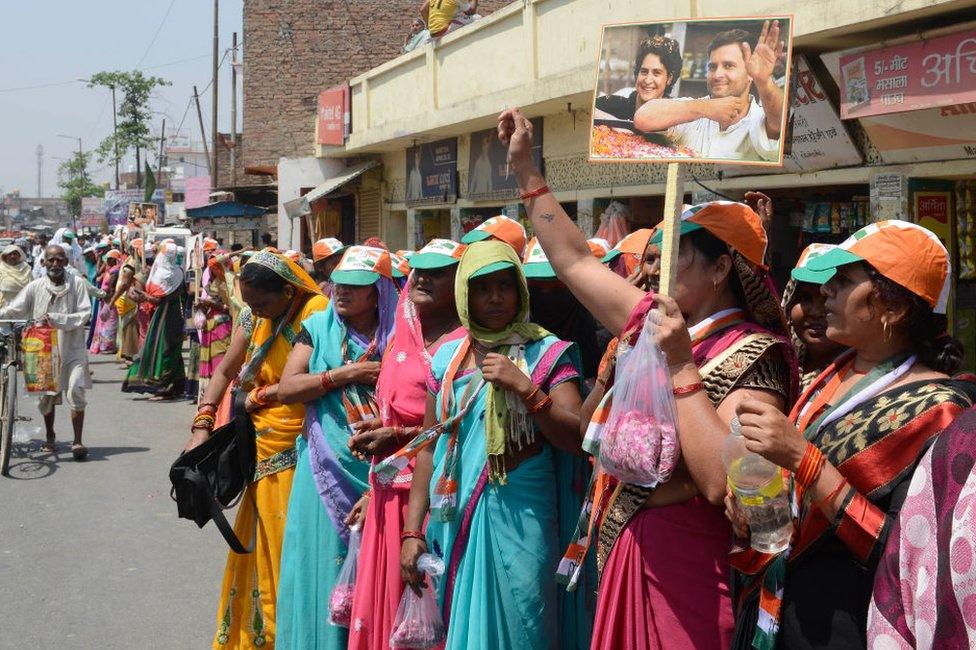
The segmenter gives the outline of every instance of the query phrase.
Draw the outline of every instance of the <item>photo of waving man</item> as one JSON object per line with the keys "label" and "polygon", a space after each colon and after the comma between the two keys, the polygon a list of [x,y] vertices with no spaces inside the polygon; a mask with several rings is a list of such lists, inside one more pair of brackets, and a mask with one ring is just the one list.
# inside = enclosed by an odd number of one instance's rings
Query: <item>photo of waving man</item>
{"label": "photo of waving man", "polygon": [[781,164],[786,101],[784,88],[788,88],[791,41],[791,16],[774,16],[733,19],[707,19],[673,22],[604,25],[591,122],[590,161],[646,161],[731,162],[772,166]]}

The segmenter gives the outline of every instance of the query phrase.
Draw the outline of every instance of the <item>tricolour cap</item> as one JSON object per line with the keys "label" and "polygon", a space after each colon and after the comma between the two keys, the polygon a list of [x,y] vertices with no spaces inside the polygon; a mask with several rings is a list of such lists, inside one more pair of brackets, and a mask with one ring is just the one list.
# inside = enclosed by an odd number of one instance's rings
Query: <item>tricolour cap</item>
{"label": "tricolour cap", "polygon": [[[759,216],[747,204],[731,201],[714,201],[686,207],[681,216],[680,233],[683,235],[703,228],[735,250],[756,266],[764,267],[764,260],[767,243],[767,237]],[[650,241],[659,245],[663,238],[663,231],[659,229]]]}
{"label": "tricolour cap", "polygon": [[627,235],[605,254],[602,259],[602,263],[609,263],[621,254],[630,254],[640,258],[644,255],[644,252],[656,229],[639,229]]}
{"label": "tricolour cap", "polygon": [[325,238],[317,241],[313,244],[312,249],[313,261],[317,262],[343,251],[347,248],[340,240],[333,238]]}
{"label": "tricolour cap", "polygon": [[853,262],[867,262],[880,274],[926,301],[935,313],[946,314],[951,282],[951,269],[948,251],[935,234],[919,225],[899,220],[888,220],[871,224],[859,230],[834,249],[809,261],[806,266],[815,271],[828,271]]}
{"label": "tricolour cap", "polygon": [[515,251],[518,256],[522,257],[526,246],[527,234],[521,223],[504,215],[500,215],[490,218],[463,236],[462,243],[469,244],[487,239],[491,237],[509,244]]}
{"label": "tricolour cap", "polygon": [[598,259],[602,260],[606,254],[610,251],[612,247],[606,239],[594,237],[587,240],[587,245],[594,256]]}
{"label": "tricolour cap", "polygon": [[794,280],[818,285],[822,285],[832,278],[835,273],[835,269],[831,269],[824,271],[815,271],[809,268],[808,264],[812,260],[836,248],[836,245],[821,243],[812,243],[803,250],[797,262],[795,267],[791,272],[791,276]]}
{"label": "tricolour cap", "polygon": [[380,248],[363,246],[352,246],[347,248],[341,260],[332,273],[330,278],[333,283],[358,286],[366,286],[374,284],[381,277],[392,278],[392,258],[388,251]]}
{"label": "tricolour cap", "polygon": [[409,263],[411,269],[436,269],[458,264],[467,246],[447,239],[435,239],[430,240],[426,245],[410,258]]}
{"label": "tricolour cap", "polygon": [[556,274],[543,249],[537,238],[533,237],[528,243],[523,261],[523,271],[526,278],[551,280],[556,278]]}

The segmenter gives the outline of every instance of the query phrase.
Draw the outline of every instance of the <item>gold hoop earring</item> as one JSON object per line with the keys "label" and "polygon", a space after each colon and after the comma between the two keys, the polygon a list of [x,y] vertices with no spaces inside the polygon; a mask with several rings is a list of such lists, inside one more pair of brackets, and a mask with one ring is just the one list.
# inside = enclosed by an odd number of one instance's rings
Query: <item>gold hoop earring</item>
{"label": "gold hoop earring", "polygon": [[883,339],[886,343],[890,342],[892,335],[891,327],[889,322],[883,320]]}

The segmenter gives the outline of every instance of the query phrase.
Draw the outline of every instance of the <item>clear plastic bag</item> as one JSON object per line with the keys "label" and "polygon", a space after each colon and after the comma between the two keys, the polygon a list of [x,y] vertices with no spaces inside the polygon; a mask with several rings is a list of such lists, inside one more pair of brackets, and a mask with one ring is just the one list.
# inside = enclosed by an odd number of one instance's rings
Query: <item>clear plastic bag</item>
{"label": "clear plastic bag", "polygon": [[621,481],[645,487],[652,487],[669,479],[680,457],[680,447],[676,426],[677,422],[676,409],[667,361],[656,341],[657,329],[653,312],[648,314],[636,344],[618,364],[609,414],[599,445],[599,461],[604,470]]}
{"label": "clear plastic bag", "polygon": [[446,630],[435,592],[437,579],[444,572],[444,563],[442,559],[429,553],[424,553],[418,560],[418,570],[426,574],[428,579],[421,596],[417,596],[411,588],[405,587],[392,628],[390,643],[391,648],[425,650],[435,647],[446,638]]}
{"label": "clear plastic bag", "polygon": [[350,531],[348,550],[334,588],[330,597],[329,606],[330,615],[329,622],[333,625],[344,627],[350,626],[356,577],[361,534],[358,526],[351,526]]}

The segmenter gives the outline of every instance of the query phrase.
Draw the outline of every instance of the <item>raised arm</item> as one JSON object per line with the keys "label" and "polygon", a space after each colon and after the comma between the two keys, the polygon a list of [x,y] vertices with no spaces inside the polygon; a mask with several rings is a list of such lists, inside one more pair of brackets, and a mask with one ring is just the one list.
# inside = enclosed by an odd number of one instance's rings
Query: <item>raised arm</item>
{"label": "raised arm", "polygon": [[765,21],[754,51],[747,43],[742,43],[741,48],[747,72],[755,85],[764,111],[766,136],[776,141],[780,138],[782,127],[784,100],[783,90],[773,81],[773,71],[778,60],[784,56],[785,44],[780,38],[780,27],[778,21]]}
{"label": "raised arm", "polygon": [[[562,208],[552,193],[547,192],[524,202],[536,234],[559,278],[588,310],[614,334],[621,332],[631,312],[645,294],[605,267],[591,254],[582,234]],[[500,114],[498,126],[498,135],[503,144],[508,147],[508,161],[515,174],[521,193],[531,192],[544,186],[546,181],[531,159],[532,137],[532,124],[516,108]]]}
{"label": "raised arm", "polygon": [[636,111],[634,119],[635,128],[643,132],[652,132],[661,131],[702,118],[706,118],[724,125],[732,124],[748,110],[748,102],[741,97],[724,97],[722,98],[674,99],[661,98],[647,101]]}

